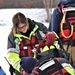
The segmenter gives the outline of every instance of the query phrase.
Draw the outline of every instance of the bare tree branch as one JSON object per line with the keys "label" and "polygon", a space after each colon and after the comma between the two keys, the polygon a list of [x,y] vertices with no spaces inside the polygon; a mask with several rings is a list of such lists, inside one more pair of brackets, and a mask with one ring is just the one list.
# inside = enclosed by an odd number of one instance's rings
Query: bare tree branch
{"label": "bare tree branch", "polygon": [[46,10],[47,16],[47,22],[51,21],[50,20],[49,8],[50,4],[50,0],[43,0],[44,5]]}

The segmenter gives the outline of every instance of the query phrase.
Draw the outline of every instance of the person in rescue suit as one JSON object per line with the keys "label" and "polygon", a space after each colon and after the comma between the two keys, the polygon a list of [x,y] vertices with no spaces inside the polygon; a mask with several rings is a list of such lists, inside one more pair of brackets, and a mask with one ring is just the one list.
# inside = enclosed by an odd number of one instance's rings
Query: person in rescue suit
{"label": "person in rescue suit", "polygon": [[[26,73],[24,72],[23,71],[21,65],[20,67],[20,62],[23,60],[21,60],[24,56],[26,59],[26,56],[28,60],[29,58],[27,57],[32,57],[33,59],[33,54],[31,52],[34,48],[38,48],[38,51],[36,52],[40,53],[41,52],[41,48],[42,50],[45,46],[49,46],[53,44],[55,40],[55,34],[52,32],[48,31],[47,27],[42,24],[43,23],[36,22],[26,17],[25,16],[23,13],[19,12],[15,14],[12,19],[13,25],[12,29],[8,36],[8,43],[7,47],[8,51],[7,56],[8,54],[8,60],[11,65],[12,65],[15,70],[15,74],[17,75],[21,75],[21,73]],[[44,40],[45,38],[45,42],[40,44],[40,42],[44,42],[41,40]],[[36,59],[34,59],[30,61],[34,62],[32,61]],[[41,45],[40,46],[40,47],[37,46]],[[26,64],[25,66],[27,67]]]}
{"label": "person in rescue suit", "polygon": [[[69,61],[64,58],[58,58],[60,57],[56,58],[52,58],[46,59],[42,61],[40,62],[42,63],[37,62],[37,64],[33,70],[32,71],[31,75],[75,75],[75,71],[73,67],[72,66]],[[40,60],[39,59],[39,61],[40,61]]]}
{"label": "person in rescue suit", "polygon": [[[70,53],[70,57],[69,60],[73,65],[75,68],[75,0],[60,0],[58,4],[58,7],[55,8],[51,16],[50,22],[49,25],[49,30],[52,32],[53,31],[58,34],[58,35],[61,40],[66,51]],[[70,12],[69,10],[70,8]]]}

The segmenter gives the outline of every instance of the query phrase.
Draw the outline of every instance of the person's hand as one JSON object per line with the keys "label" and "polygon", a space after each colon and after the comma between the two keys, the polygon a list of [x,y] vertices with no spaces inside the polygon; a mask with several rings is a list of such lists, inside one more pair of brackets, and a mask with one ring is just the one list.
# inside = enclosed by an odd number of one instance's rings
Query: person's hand
{"label": "person's hand", "polygon": [[35,58],[29,57],[22,57],[20,63],[21,67],[27,74],[31,74],[32,71],[35,66],[35,65],[37,61]]}
{"label": "person's hand", "polygon": [[45,41],[46,39],[45,45],[50,46],[51,44],[52,46],[55,40],[55,34],[52,32],[47,32],[45,36]]}

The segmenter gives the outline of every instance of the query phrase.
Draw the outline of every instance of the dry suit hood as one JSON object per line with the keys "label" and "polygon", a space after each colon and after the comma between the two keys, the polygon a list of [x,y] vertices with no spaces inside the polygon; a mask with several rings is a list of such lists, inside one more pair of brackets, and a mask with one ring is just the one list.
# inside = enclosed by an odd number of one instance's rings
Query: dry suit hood
{"label": "dry suit hood", "polygon": [[58,4],[59,7],[61,4],[66,5],[70,5],[75,6],[75,0],[60,0]]}

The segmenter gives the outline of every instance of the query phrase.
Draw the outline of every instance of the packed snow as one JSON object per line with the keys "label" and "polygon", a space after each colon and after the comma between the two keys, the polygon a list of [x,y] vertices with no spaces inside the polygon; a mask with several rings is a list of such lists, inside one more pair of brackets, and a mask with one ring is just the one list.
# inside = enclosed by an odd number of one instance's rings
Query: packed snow
{"label": "packed snow", "polygon": [[36,21],[41,22],[47,26],[48,28],[49,23],[45,22],[46,18],[47,18],[45,9],[40,9],[36,8],[38,9],[0,9],[0,67],[1,65],[3,69],[6,73],[6,75],[10,75],[9,70],[9,66],[7,62],[4,57],[7,56],[7,39],[8,35],[11,30],[12,26],[12,18],[15,13],[20,12],[24,13],[26,17],[32,18],[31,19]]}

